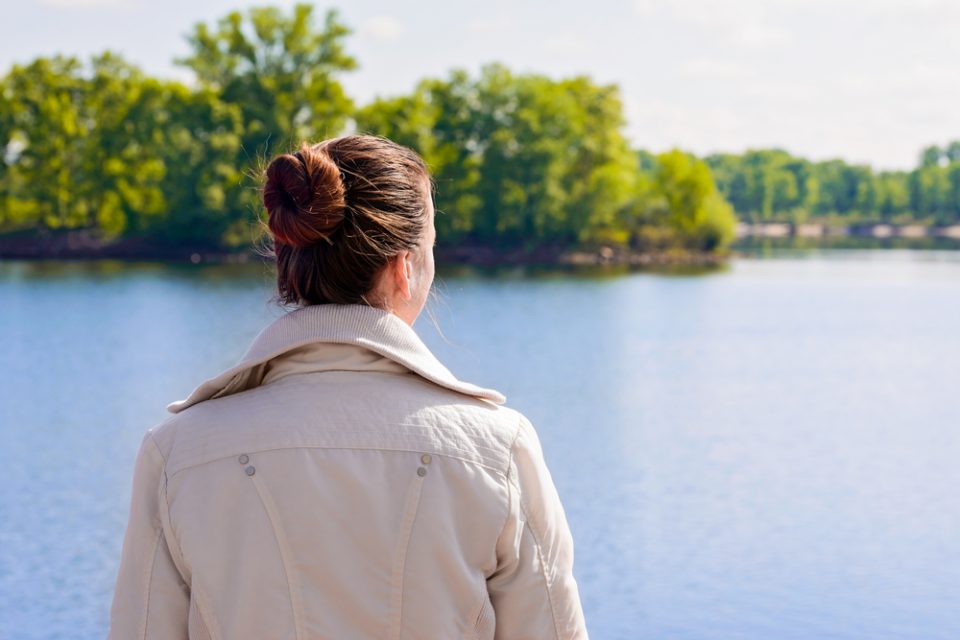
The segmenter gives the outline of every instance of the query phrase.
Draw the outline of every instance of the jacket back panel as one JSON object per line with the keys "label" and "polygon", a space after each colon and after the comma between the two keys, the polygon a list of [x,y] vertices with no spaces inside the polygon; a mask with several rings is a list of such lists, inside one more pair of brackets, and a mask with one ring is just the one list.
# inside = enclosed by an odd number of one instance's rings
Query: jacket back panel
{"label": "jacket back panel", "polygon": [[497,566],[496,544],[508,514],[510,450],[518,428],[518,414],[511,409],[444,389],[413,374],[385,372],[325,371],[287,377],[243,392],[199,403],[168,419],[153,434],[165,459],[169,529],[202,621],[214,637],[300,638],[313,637],[492,637],[493,629],[485,580]]}

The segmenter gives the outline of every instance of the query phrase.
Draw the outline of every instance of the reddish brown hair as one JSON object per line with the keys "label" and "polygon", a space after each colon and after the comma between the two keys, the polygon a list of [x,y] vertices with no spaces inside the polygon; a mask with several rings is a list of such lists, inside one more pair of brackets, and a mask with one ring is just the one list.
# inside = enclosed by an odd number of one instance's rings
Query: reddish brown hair
{"label": "reddish brown hair", "polygon": [[422,158],[414,151],[385,138],[371,135],[347,135],[311,145],[304,143],[296,153],[277,155],[266,167],[261,194],[267,217],[266,228],[272,242],[266,255],[276,259],[279,298],[284,304],[365,303],[377,276],[388,260],[403,250],[416,250],[425,235],[428,223],[428,198],[432,198],[433,181]]}

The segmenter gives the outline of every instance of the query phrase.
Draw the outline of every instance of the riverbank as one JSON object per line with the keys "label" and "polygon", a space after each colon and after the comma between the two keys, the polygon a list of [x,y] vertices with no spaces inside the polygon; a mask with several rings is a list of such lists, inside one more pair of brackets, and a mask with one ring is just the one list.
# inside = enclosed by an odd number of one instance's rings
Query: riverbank
{"label": "riverbank", "polygon": [[937,226],[920,224],[889,224],[885,223],[840,225],[817,222],[795,223],[776,222],[750,223],[740,222],[736,228],[737,238],[822,238],[853,237],[883,239],[890,238],[922,239],[927,238],[941,238],[960,241],[960,225]]}
{"label": "riverbank", "polygon": [[[245,263],[262,259],[253,249],[227,251],[220,247],[161,243],[145,239],[125,239],[108,243],[82,232],[68,232],[41,236],[34,234],[11,234],[0,236],[0,260],[86,260],[109,259],[133,261],[161,261],[199,263]],[[553,245],[530,247],[497,247],[481,245],[441,246],[435,247],[434,256],[438,264],[490,267],[510,265],[577,266],[599,266],[603,265],[641,267],[678,266],[710,267],[724,263],[731,254],[716,252],[696,252],[678,248],[656,251],[637,251],[611,246],[588,248],[575,248]]]}
{"label": "riverbank", "polygon": [[723,263],[731,256],[727,253],[694,252],[679,248],[657,251],[638,251],[612,246],[601,246],[593,248],[572,248],[556,246],[542,246],[528,249],[520,248],[503,248],[474,245],[463,245],[435,248],[435,260],[442,264],[458,264],[479,266],[522,265],[591,266],[603,265],[645,267],[670,266],[715,266]]}

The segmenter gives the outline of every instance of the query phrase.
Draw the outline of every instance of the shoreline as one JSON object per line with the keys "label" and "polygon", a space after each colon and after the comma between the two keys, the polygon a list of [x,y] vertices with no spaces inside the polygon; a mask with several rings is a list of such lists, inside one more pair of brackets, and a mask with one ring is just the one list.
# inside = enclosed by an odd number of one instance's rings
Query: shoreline
{"label": "shoreline", "polygon": [[[435,262],[439,265],[484,267],[517,266],[591,267],[600,266],[641,267],[713,267],[722,265],[735,254],[731,252],[696,252],[678,248],[656,251],[639,251],[610,246],[591,248],[576,248],[548,245],[529,248],[516,247],[502,248],[480,245],[441,246],[434,249]],[[179,246],[134,239],[105,244],[84,234],[68,233],[45,237],[8,235],[0,237],[0,260],[17,260],[34,261],[57,260],[81,261],[112,260],[131,262],[154,261],[201,264],[217,264],[269,262],[251,248],[235,251],[209,246]]]}
{"label": "shoreline", "polygon": [[737,238],[823,238],[854,237],[859,238],[888,239],[892,238],[915,239],[940,238],[960,241],[960,225],[933,225],[913,222],[901,224],[893,223],[834,223],[812,220],[805,222],[739,222],[736,229]]}

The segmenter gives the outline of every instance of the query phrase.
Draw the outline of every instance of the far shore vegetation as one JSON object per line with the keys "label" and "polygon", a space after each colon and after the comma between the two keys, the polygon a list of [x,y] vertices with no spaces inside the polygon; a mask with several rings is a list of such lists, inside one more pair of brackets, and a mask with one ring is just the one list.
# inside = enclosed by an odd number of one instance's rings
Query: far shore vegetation
{"label": "far shore vegetation", "polygon": [[422,79],[409,93],[356,104],[339,80],[359,65],[347,47],[351,30],[333,9],[318,17],[310,4],[299,4],[288,11],[268,6],[230,13],[212,24],[196,24],[188,36],[190,54],[175,61],[193,73],[195,83],[153,78],[109,50],[85,60],[60,54],[11,67],[0,79],[0,257],[96,256],[155,257],[244,254],[262,238],[260,222],[265,215],[258,197],[259,174],[270,157],[300,144],[352,132],[384,135],[421,153],[435,178],[439,257],[457,261],[568,257],[571,261],[628,256],[636,263],[709,262],[723,256],[735,236],[737,222],[952,225],[960,221],[960,142],[926,148],[913,171],[882,171],[837,160],[813,163],[775,148],[699,158],[679,149],[657,154],[632,148],[623,133],[625,122],[618,86],[596,84],[586,75],[557,79],[535,74],[516,74],[501,63],[489,63],[475,76],[456,68],[445,77]]}

